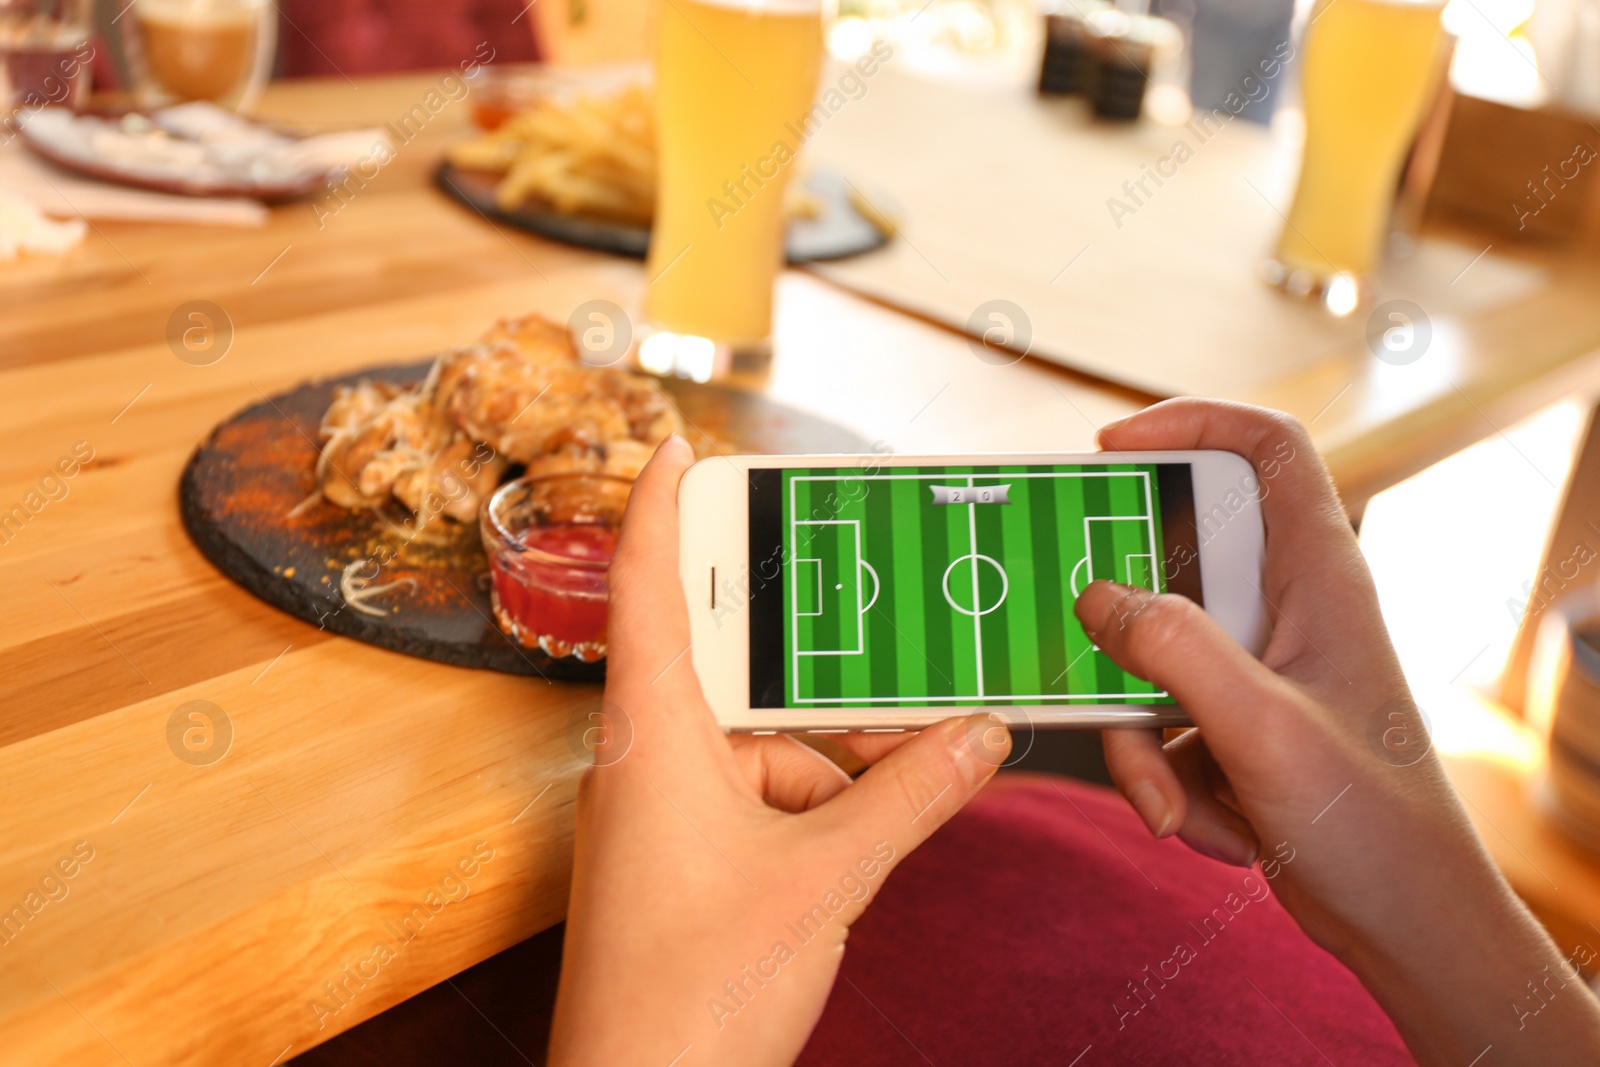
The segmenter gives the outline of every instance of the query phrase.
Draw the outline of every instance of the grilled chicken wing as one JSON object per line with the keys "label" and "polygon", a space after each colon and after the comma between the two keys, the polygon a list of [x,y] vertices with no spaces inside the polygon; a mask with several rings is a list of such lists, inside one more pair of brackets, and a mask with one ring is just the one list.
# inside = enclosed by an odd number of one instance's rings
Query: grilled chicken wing
{"label": "grilled chicken wing", "polygon": [[525,464],[530,472],[596,471],[634,478],[662,439],[682,429],[682,420],[655,380],[619,369],[590,367],[582,363],[565,327],[536,315],[499,321],[479,342],[444,355],[421,385],[406,387],[370,381],[339,389],[320,427],[325,443],[317,467],[323,493],[331,502],[353,508],[376,506],[392,494],[427,521],[439,513],[462,522],[470,521],[511,462]]}

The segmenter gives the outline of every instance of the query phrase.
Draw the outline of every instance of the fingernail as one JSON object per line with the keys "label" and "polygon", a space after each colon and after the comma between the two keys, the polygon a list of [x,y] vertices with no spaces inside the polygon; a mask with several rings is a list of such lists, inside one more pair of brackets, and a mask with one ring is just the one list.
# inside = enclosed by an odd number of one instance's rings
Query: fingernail
{"label": "fingernail", "polygon": [[1103,424],[1098,430],[1097,435],[1100,441],[1109,443],[1109,435],[1114,431],[1124,425],[1132,416],[1125,416]]}
{"label": "fingernail", "polygon": [[693,458],[693,450],[685,438],[676,432],[672,432],[661,444],[660,450],[665,451],[670,449]]}
{"label": "fingernail", "polygon": [[1114,596],[1117,600],[1121,600],[1144,591],[1137,587],[1109,580],[1102,580],[1109,596]]}
{"label": "fingernail", "polygon": [[1220,862],[1243,868],[1253,867],[1259,853],[1259,844],[1226,830],[1218,828],[1211,831],[1207,838],[1185,838],[1186,843],[1198,852]]}
{"label": "fingernail", "polygon": [[1120,611],[1119,605],[1129,597],[1141,592],[1138,588],[1107,580],[1099,580],[1090,584],[1073,604],[1074,612],[1084,629],[1091,637],[1102,631],[1113,615]]}
{"label": "fingernail", "polygon": [[1159,789],[1150,781],[1141,781],[1132,785],[1127,793],[1128,799],[1156,838],[1164,838],[1171,833],[1174,816],[1173,809]]}
{"label": "fingernail", "polygon": [[969,789],[977,785],[991,775],[1003,764],[1011,749],[1010,733],[993,713],[971,716],[955,721],[946,737],[954,762]]}
{"label": "fingernail", "polygon": [[1106,579],[1098,579],[1085,588],[1083,595],[1089,595],[1092,590],[1097,591],[1095,595],[1110,598],[1121,598],[1140,591],[1138,587],[1132,586]]}
{"label": "fingernail", "polygon": [[969,739],[975,742],[974,751],[982,762],[997,769],[1004,765],[1011,752],[1013,743],[1009,725],[1003,715],[992,712],[970,719]]}

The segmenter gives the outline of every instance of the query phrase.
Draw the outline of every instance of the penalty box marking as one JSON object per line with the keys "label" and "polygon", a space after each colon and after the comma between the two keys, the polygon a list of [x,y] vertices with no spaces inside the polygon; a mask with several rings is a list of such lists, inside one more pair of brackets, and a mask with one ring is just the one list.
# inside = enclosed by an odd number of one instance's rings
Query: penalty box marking
{"label": "penalty box marking", "polygon": [[[798,618],[823,615],[823,592],[821,558],[816,559],[818,611],[799,613],[799,567],[792,568],[793,579],[791,583],[794,611],[795,656],[846,655],[865,655],[865,613],[876,601],[879,590],[878,576],[862,558],[861,521],[833,519],[829,520],[793,520],[791,526],[848,526],[852,528],[855,545],[856,574],[856,647],[852,649],[814,650],[800,650],[798,639]],[[872,600],[865,605],[862,601],[862,585],[859,572],[863,565],[872,572],[875,586]],[[798,685],[798,662],[796,662],[796,676]],[[835,589],[842,588],[842,582]]]}

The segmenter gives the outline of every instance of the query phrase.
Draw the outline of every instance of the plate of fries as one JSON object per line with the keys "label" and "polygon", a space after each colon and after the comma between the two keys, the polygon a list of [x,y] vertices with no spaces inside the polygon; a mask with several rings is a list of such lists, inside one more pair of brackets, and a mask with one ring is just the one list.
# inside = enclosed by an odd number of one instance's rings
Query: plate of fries
{"label": "plate of fries", "polygon": [[[532,100],[477,137],[450,146],[435,176],[440,189],[482,214],[555,240],[623,255],[644,257],[654,214],[657,163],[653,90],[644,85],[632,85],[607,92],[550,93]],[[842,258],[882,246],[895,230],[841,175],[817,171],[791,184],[785,206],[789,219],[786,249],[790,263]]]}
{"label": "plate of fries", "polygon": [[648,227],[655,211],[656,144],[653,94],[647,87],[635,85],[613,94],[579,94],[565,101],[555,97],[542,98],[482,136],[450,146],[446,157],[454,167],[502,175],[495,191],[495,203],[502,211],[514,211],[532,203],[542,203],[561,213]]}

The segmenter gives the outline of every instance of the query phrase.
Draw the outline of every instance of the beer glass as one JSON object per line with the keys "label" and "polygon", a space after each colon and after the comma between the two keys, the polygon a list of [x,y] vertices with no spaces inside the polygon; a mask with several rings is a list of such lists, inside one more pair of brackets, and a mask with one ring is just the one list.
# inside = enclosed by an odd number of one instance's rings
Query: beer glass
{"label": "beer glass", "polygon": [[1317,0],[1303,43],[1302,95],[1305,126],[1304,152],[1295,197],[1275,253],[1280,278],[1297,291],[1332,293],[1339,279],[1357,284],[1377,268],[1383,249],[1402,164],[1438,81],[1443,55],[1440,18],[1442,0]]}
{"label": "beer glass", "polygon": [[646,327],[641,331],[640,362],[647,370],[704,380],[728,371],[760,371],[770,356],[773,285],[784,260],[784,193],[802,143],[822,121],[811,114],[823,49],[820,3],[815,0],[674,0],[660,8],[656,78],[659,167],[657,206],[647,266]]}

